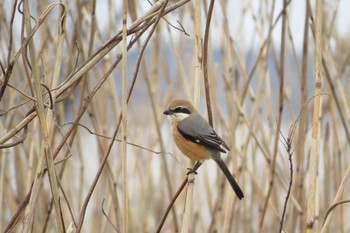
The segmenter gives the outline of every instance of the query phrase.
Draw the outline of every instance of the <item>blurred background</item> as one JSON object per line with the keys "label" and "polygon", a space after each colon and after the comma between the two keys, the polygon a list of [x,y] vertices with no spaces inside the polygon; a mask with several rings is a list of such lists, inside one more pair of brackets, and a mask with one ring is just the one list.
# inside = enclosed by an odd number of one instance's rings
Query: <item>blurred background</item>
{"label": "blurred background", "polygon": [[[204,0],[158,1],[128,0],[126,9],[123,1],[14,1],[5,0],[0,3],[0,99],[0,232],[75,232],[136,232],[180,232],[186,196],[186,188],[180,193],[160,230],[162,219],[175,194],[186,178],[187,168],[194,166],[175,146],[171,138],[169,123],[163,113],[173,98],[185,98],[193,101],[202,115],[207,119],[206,93],[210,93],[214,128],[232,150],[223,158],[245,193],[244,200],[238,200],[218,168],[213,161],[207,161],[199,168],[194,185],[191,232],[278,232],[281,228],[286,232],[320,231],[334,229],[338,232],[349,232],[350,206],[343,203],[330,210],[331,206],[336,202],[349,200],[349,186],[346,182],[350,172],[349,145],[349,125],[350,121],[349,96],[350,48],[348,44],[350,32],[350,1],[322,1],[322,36],[323,68],[321,94],[315,94],[315,38],[313,32],[315,25],[316,1],[234,1],[222,0],[214,2],[208,37],[208,59],[206,65],[203,60],[204,37],[210,1]],[[316,195],[310,199],[310,172],[316,164]],[[131,90],[126,109],[126,122],[120,123],[123,106],[123,93]],[[122,40],[123,9],[126,10],[128,34],[125,45]],[[310,201],[314,203],[314,216],[311,228],[307,213]],[[209,87],[205,88],[203,67],[207,66]],[[319,108],[319,125],[315,125],[313,117],[315,108]],[[329,210],[333,215],[326,227],[321,229]],[[123,67],[122,52],[128,45],[127,62]],[[125,151],[121,140],[124,132],[128,143]],[[314,152],[318,159],[310,163],[310,157]],[[158,18],[165,1],[164,16]],[[317,98],[321,99],[319,106],[314,106]],[[311,137],[316,126],[316,137]]]}

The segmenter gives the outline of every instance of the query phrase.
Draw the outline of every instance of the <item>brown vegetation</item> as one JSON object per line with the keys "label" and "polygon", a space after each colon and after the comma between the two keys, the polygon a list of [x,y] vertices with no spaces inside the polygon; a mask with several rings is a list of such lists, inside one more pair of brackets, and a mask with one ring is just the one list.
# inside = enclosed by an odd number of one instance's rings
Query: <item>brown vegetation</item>
{"label": "brown vegetation", "polygon": [[[349,186],[347,182],[350,174],[350,136],[349,83],[348,79],[350,50],[347,36],[341,35],[336,28],[339,3],[317,1],[313,6],[307,0],[297,15],[304,17],[297,36],[292,33],[293,2],[285,0],[280,8],[274,5],[277,1],[216,1],[186,0],[172,1],[160,0],[155,3],[139,0],[95,1],[63,1],[59,4],[48,1],[5,1],[0,6],[0,232],[261,232],[326,232],[333,227],[338,232],[348,232],[350,228]],[[175,147],[171,139],[167,121],[162,114],[170,100],[178,97],[190,99],[209,120],[231,149],[230,155],[223,157],[244,191],[244,200],[238,200],[225,179],[213,162],[206,162],[198,168],[198,175],[186,176],[188,166],[193,166]],[[303,44],[297,48],[294,40],[298,36]],[[235,18],[232,12],[238,12],[240,16]],[[249,37],[251,27],[255,31]]]}

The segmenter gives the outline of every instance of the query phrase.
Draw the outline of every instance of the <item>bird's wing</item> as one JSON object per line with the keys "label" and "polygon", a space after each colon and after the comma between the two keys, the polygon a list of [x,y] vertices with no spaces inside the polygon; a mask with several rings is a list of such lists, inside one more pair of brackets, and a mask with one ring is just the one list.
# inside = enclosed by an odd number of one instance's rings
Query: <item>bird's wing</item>
{"label": "bird's wing", "polygon": [[182,136],[187,139],[191,141],[225,153],[227,152],[222,147],[222,146],[228,150],[230,149],[225,143],[222,138],[220,138],[214,130],[209,124],[206,120],[197,113],[194,113],[180,122],[177,127]]}

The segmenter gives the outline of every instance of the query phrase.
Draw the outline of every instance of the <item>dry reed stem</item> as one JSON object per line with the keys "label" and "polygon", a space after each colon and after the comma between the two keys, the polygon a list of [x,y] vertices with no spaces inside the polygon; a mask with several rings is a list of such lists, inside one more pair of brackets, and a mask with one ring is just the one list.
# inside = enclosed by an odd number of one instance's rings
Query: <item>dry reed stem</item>
{"label": "dry reed stem", "polygon": [[123,0],[123,9],[122,18],[123,22],[122,37],[122,57],[123,55],[122,64],[122,122],[122,149],[121,153],[122,161],[122,174],[123,180],[122,184],[123,196],[123,232],[125,233],[129,232],[129,189],[127,171],[128,162],[127,161],[127,134],[128,136],[127,129],[127,81],[128,77],[127,68],[128,63],[127,62],[127,1]]}
{"label": "dry reed stem", "polygon": [[181,233],[186,233],[191,232],[191,228],[193,221],[192,213],[193,207],[194,197],[194,193],[193,195],[194,189],[195,173],[191,173],[188,175],[187,182],[186,196],[184,210],[182,220]]}
{"label": "dry reed stem", "polygon": [[[49,141],[49,137],[48,124],[45,114],[41,88],[38,68],[36,56],[36,51],[33,39],[31,39],[28,44],[29,48],[30,55],[30,59],[34,81],[35,94],[37,98],[37,102],[35,102],[36,110],[38,114],[39,121],[41,132],[42,142],[40,152],[39,164],[37,168],[36,175],[33,186],[33,193],[32,197],[29,202],[29,207],[26,211],[25,223],[24,224],[23,232],[29,232],[32,225],[34,211],[37,201],[40,185],[41,187],[43,169],[46,163],[48,170],[50,183],[51,187],[51,191],[56,212],[57,212],[56,217],[57,224],[60,232],[64,232],[64,225],[63,220],[61,214],[61,208],[59,202],[58,186],[56,178],[56,171],[54,166],[51,146]],[[24,9],[25,25],[27,33],[29,35],[32,29],[28,1],[23,1]]]}
{"label": "dry reed stem", "polygon": [[[202,5],[200,0],[195,0],[194,11],[194,22],[196,43],[196,56],[197,58],[195,64],[194,81],[193,88],[194,86],[193,95],[193,104],[197,109],[199,105],[200,95],[200,81],[202,77],[203,67],[205,65],[205,61],[203,61],[203,50],[202,27],[202,22],[201,17]],[[194,193],[195,173],[189,173],[187,176],[187,185],[185,202],[183,214],[182,219],[181,233],[187,233],[191,230],[190,226],[192,225],[193,219],[192,213],[194,200]]]}
{"label": "dry reed stem", "polygon": [[209,37],[211,20],[214,6],[215,0],[211,0],[210,3],[208,11],[204,36],[203,49],[203,71],[204,85],[205,91],[206,103],[208,115],[208,121],[211,126],[214,127],[213,117],[212,112],[211,93],[211,89],[212,87],[210,84],[208,66],[209,66],[208,61]]}
{"label": "dry reed stem", "polygon": [[323,4],[323,0],[318,0],[316,3],[316,16],[315,39],[315,97],[313,115],[313,119],[311,152],[309,160],[310,167],[309,174],[309,185],[307,205],[307,209],[306,232],[312,232],[314,228],[314,224],[316,211],[317,202],[316,204],[318,194],[316,192],[316,188],[318,168],[318,162],[320,138],[320,129],[321,105],[322,77],[322,46],[323,48],[322,40]]}
{"label": "dry reed stem", "polygon": [[[0,180],[0,191],[1,189],[0,196],[0,210],[3,210],[4,202],[3,203],[4,192],[3,192],[5,185],[5,170],[6,162],[8,155],[7,157],[7,152],[3,152],[1,160]],[[4,220],[5,220],[4,215],[3,217],[4,212],[1,212],[0,215],[0,231],[3,232],[3,226],[5,225]]]}
{"label": "dry reed stem", "polygon": [[194,81],[193,88],[194,86],[193,95],[193,103],[196,108],[198,108],[200,99],[201,82],[203,74],[203,47],[202,26],[202,7],[201,0],[195,0],[194,13],[194,21],[195,33],[196,43],[195,41],[196,49],[196,56],[195,65],[194,70],[195,68],[194,77]]}
{"label": "dry reed stem", "polygon": [[[294,155],[296,166],[294,182],[294,192],[297,199],[299,203],[303,203],[303,196],[301,195],[303,192],[303,186],[304,178],[303,180],[305,170],[302,166],[304,158],[306,147],[306,140],[305,128],[307,127],[308,115],[306,109],[300,111],[299,125],[297,135],[297,144],[295,156]],[[308,86],[308,77],[307,73],[308,65],[309,35],[309,20],[310,12],[309,1],[305,1],[305,6],[304,32],[303,37],[302,60],[301,74],[300,77],[300,95],[301,93],[300,104],[302,106],[307,102],[308,90],[306,87]],[[296,211],[293,211],[292,216],[292,222],[297,222],[298,217],[301,214]],[[299,229],[301,231],[303,231],[304,225],[300,224],[301,225]]]}

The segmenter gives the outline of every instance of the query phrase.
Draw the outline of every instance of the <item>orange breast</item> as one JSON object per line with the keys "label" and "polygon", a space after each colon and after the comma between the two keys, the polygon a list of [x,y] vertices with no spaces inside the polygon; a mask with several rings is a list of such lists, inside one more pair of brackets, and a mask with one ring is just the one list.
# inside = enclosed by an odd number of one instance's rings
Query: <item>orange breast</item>
{"label": "orange breast", "polygon": [[176,123],[172,125],[173,129],[172,131],[174,140],[178,148],[188,157],[192,160],[196,161],[209,159],[211,158],[211,154],[209,150],[208,150],[203,146],[185,139],[179,132],[176,127],[178,127]]}

